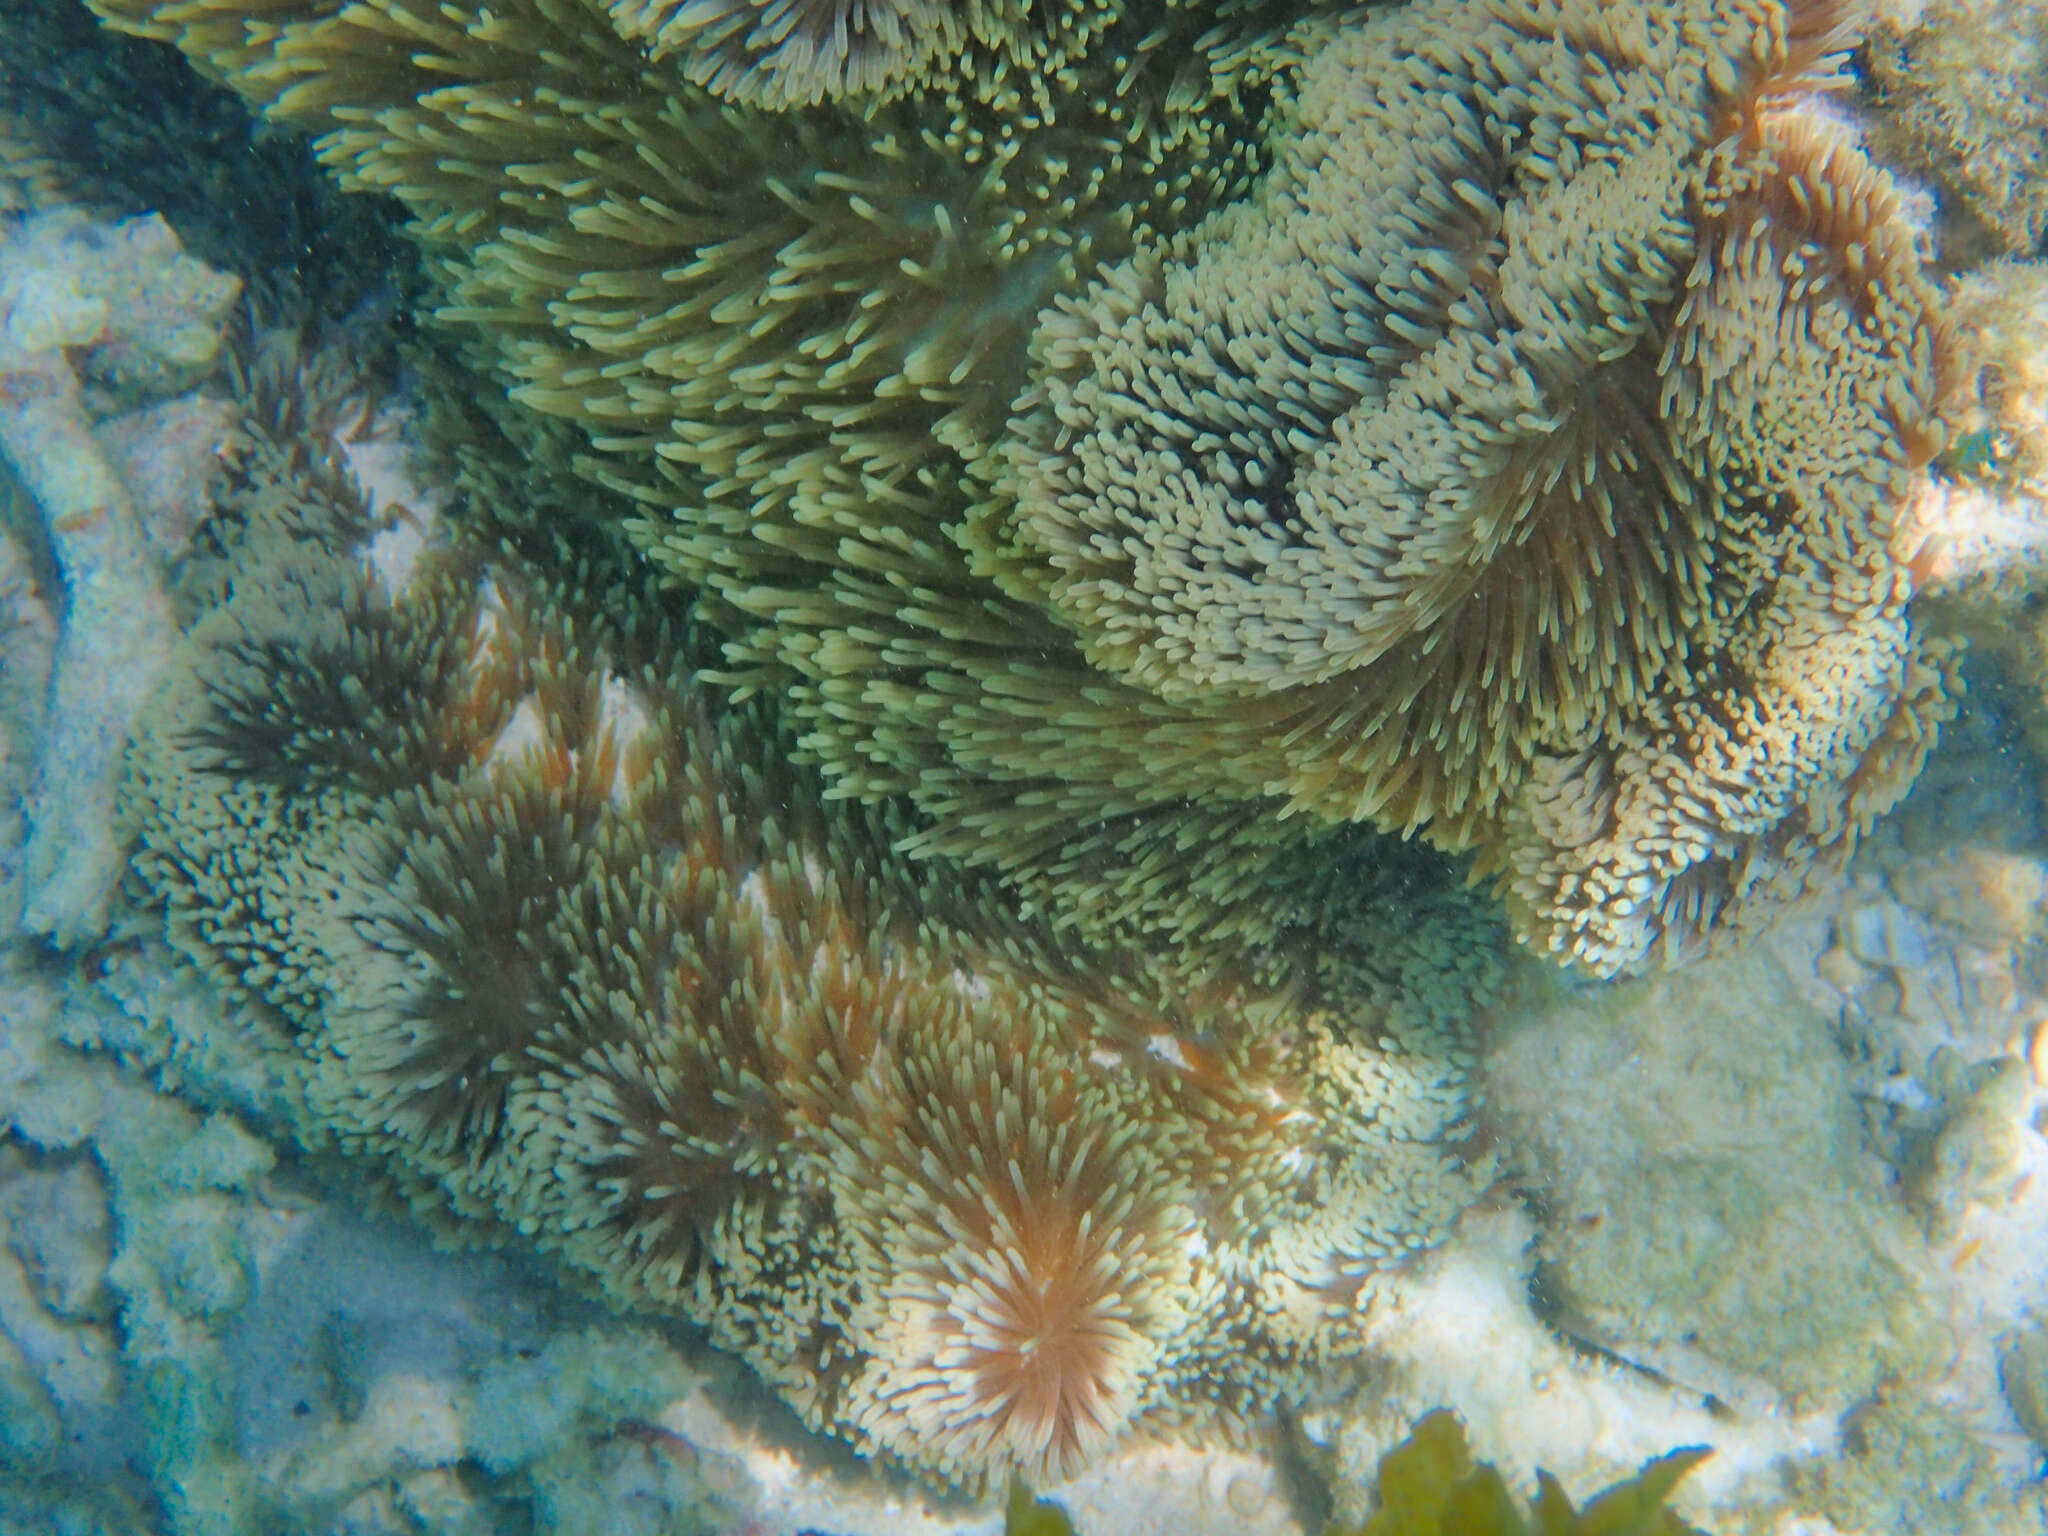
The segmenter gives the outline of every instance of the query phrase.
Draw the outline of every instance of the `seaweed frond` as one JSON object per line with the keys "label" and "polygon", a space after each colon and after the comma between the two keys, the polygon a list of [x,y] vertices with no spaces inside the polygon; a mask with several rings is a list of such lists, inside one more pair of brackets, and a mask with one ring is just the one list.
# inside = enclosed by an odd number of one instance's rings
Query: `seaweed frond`
{"label": "seaweed frond", "polygon": [[1581,1512],[1551,1476],[1538,1473],[1538,1495],[1532,1510],[1524,1514],[1497,1468],[1473,1461],[1458,1417],[1446,1410],[1429,1414],[1417,1423],[1410,1437],[1383,1457],[1377,1478],[1378,1510],[1361,1526],[1329,1526],[1325,1536],[1701,1536],[1666,1506],[1673,1487],[1711,1452],[1701,1446],[1678,1449],[1645,1465],[1638,1474],[1600,1493]]}
{"label": "seaweed frond", "polygon": [[1036,1498],[1021,1479],[1012,1479],[1005,1509],[1004,1536],[1075,1536],[1074,1526],[1063,1508],[1051,1500]]}

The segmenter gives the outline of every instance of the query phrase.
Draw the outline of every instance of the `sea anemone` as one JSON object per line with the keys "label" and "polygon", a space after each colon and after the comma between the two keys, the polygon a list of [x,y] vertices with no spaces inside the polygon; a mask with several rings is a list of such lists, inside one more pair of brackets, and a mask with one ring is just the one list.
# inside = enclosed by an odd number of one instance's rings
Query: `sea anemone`
{"label": "sea anemone", "polygon": [[[1272,828],[1266,805],[1160,803],[1140,783],[1106,796],[1095,760],[1145,702],[1107,693],[1046,616],[1004,600],[966,569],[956,526],[977,490],[972,470],[1004,432],[1035,317],[1051,295],[1148,234],[1173,229],[1247,190],[1264,152],[1258,128],[1285,73],[1333,18],[1314,6],[1169,6],[1159,17],[1094,6],[1086,46],[1050,38],[1069,7],[1032,16],[1045,33],[1012,63],[968,73],[930,98],[771,114],[715,101],[607,23],[528,0],[481,9],[267,5],[258,37],[237,0],[106,0],[101,12],[126,27],[171,40],[277,118],[309,130],[345,186],[397,195],[440,276],[439,318],[533,410],[573,423],[586,437],[578,469],[640,503],[631,525],[654,566],[700,589],[700,612],[726,634],[725,679],[772,688],[842,794],[916,797],[958,855],[1005,864],[1083,929],[1177,927],[1263,939],[1300,916],[1264,916],[1300,853],[1303,828]],[[1049,774],[1026,786],[982,754],[1058,739],[1079,750],[1085,780],[1069,793]],[[1370,863],[1366,840],[1341,839],[1332,857]],[[968,7],[993,38],[1009,12]],[[1051,713],[1036,724],[1009,718],[1020,705]],[[1183,759],[1205,742],[1160,743]]]}
{"label": "sea anemone", "polygon": [[1517,927],[1537,946],[1608,972],[1678,948],[1764,881],[1731,874],[1846,845],[1911,775],[1945,705],[1943,651],[1918,644],[1905,613],[1912,581],[1887,547],[1913,478],[1937,448],[1947,342],[1893,189],[1836,131],[1799,112],[1798,97],[1822,87],[1837,20],[1828,5],[1473,6],[1437,0],[1346,30],[1303,66],[1291,133],[1257,196],[1187,236],[1143,251],[1047,312],[1034,339],[1037,390],[1010,445],[1014,502],[991,501],[977,543],[1011,595],[1054,612],[1095,666],[1155,699],[1154,718],[1207,738],[1207,772],[1333,820],[1365,819],[1426,836],[1506,873]]}
{"label": "sea anemone", "polygon": [[1207,27],[1173,7],[1156,30],[1110,9],[1078,58],[1016,94],[1002,69],[849,114],[748,112],[704,100],[647,59],[636,32],[741,15],[712,5],[614,15],[633,36],[526,1],[488,13],[272,12],[262,37],[224,24],[230,0],[187,10],[102,0],[311,130],[347,184],[396,191],[445,265],[442,314],[533,408],[579,423],[597,451],[584,468],[644,504],[633,535],[726,635],[726,680],[773,688],[838,793],[914,801],[916,850],[1002,867],[1021,894],[1081,930],[1273,937],[1312,918],[1285,901],[1286,870],[1351,857],[1338,826],[1417,832],[1499,876],[1525,939],[1603,972],[1682,952],[1758,893],[1796,887],[1899,792],[1948,707],[1948,654],[1915,638],[1890,526],[1933,449],[1948,346],[1889,184],[1799,100],[1824,88],[1843,18],[1818,0],[1662,0],[1619,6],[1426,0],[1362,20],[1311,9]]}
{"label": "sea anemone", "polygon": [[[1025,915],[985,876],[903,860],[901,813],[828,802],[762,701],[726,705],[684,665],[688,633],[595,621],[584,596],[435,536],[410,564],[396,562],[330,456],[240,452],[187,593],[196,610],[184,651],[134,753],[139,876],[172,914],[172,933],[258,1026],[299,1137],[378,1169],[427,1216],[536,1247],[625,1305],[671,1310],[743,1356],[809,1420],[875,1452],[957,1482],[1072,1473],[1140,1429],[1255,1417],[1300,1388],[1319,1361],[1360,1349],[1376,1282],[1443,1232],[1492,1175],[1466,1124],[1463,1022],[1329,956],[1086,948]],[[369,705],[384,751],[368,751],[332,729],[351,701]],[[501,460],[468,494],[508,495],[517,481]]]}

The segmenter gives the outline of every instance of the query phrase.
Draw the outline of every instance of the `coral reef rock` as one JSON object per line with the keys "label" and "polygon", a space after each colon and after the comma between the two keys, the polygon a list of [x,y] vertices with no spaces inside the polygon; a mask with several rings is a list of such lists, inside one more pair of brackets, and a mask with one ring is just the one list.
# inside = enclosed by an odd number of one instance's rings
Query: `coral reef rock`
{"label": "coral reef rock", "polygon": [[21,864],[23,921],[59,944],[75,944],[98,933],[124,853],[104,824],[121,776],[124,741],[177,634],[158,562],[129,486],[94,430],[98,421],[187,389],[217,366],[224,318],[240,291],[237,281],[184,257],[169,226],[152,217],[106,226],[75,209],[61,208],[7,221],[0,231],[0,465],[25,490],[35,534],[61,580],[61,625],[45,709],[49,723],[25,809],[29,833]]}
{"label": "coral reef rock", "polygon": [[[1731,1404],[1840,1411],[1887,1380],[1924,1371],[1947,1345],[1928,1264],[1864,1142],[1829,1019],[1803,1000],[1771,954],[1748,946],[1674,977],[1639,980],[1603,992],[1565,991],[1508,1005],[1514,1020],[1488,1059],[1489,1102],[1511,1145],[1510,1161],[1537,1171],[1545,1221],[1534,1285],[1557,1328]],[[1567,1099],[1554,1092],[1563,1081],[1590,1086]]]}

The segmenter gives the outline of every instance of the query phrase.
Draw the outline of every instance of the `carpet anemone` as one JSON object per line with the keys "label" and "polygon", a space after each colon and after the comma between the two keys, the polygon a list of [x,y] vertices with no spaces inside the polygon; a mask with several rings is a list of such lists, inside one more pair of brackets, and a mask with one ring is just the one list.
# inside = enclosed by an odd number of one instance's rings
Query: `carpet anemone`
{"label": "carpet anemone", "polygon": [[[1606,973],[1685,953],[1839,858],[1911,781],[1955,693],[1951,654],[1915,634],[1897,514],[1939,442],[1951,347],[1890,183],[1809,107],[1847,30],[1825,0],[1429,0],[1361,8],[1304,0],[89,0],[114,25],[165,40],[315,146],[343,187],[395,196],[427,261],[435,340],[504,390],[433,414],[467,529],[404,557],[310,422],[256,411],[184,585],[189,638],[133,756],[139,877],[269,1050],[301,1138],[380,1168],[427,1215],[539,1249],[612,1300],[685,1318],[746,1360],[807,1422],[942,1480],[1066,1476],[1138,1433],[1255,1419],[1349,1352],[1403,1259],[1441,1237],[1493,1175],[1468,1121],[1466,1020],[1494,965],[1493,920],[1443,856],[1469,857],[1532,946]],[[651,570],[691,604],[685,623],[645,587]]]}
{"label": "carpet anemone", "polygon": [[[1264,958],[1082,945],[1023,914],[991,878],[903,859],[900,813],[828,801],[763,702],[730,705],[688,669],[689,636],[592,619],[587,596],[436,533],[403,560],[331,455],[240,451],[192,572],[188,643],[133,753],[139,877],[172,914],[172,936],[217,979],[263,1044],[303,1141],[377,1169],[427,1217],[541,1250],[612,1300],[692,1320],[753,1365],[808,1422],[930,1475],[962,1483],[1073,1473],[1137,1432],[1250,1421],[1304,1388],[1316,1363],[1363,1349],[1366,1313],[1406,1256],[1438,1238],[1493,1176],[1469,1126],[1463,1023],[1381,971],[1309,947]],[[375,700],[379,735],[411,747],[365,756],[331,729],[351,701]],[[461,482],[466,498],[515,490],[509,456]]]}
{"label": "carpet anemone", "polygon": [[[1004,431],[1034,319],[1051,294],[1153,233],[1191,220],[1248,190],[1265,151],[1256,127],[1327,14],[1315,5],[1167,5],[1156,17],[1088,6],[1087,42],[1033,43],[1035,64],[967,74],[944,88],[849,110],[764,111],[719,101],[589,7],[520,1],[488,8],[267,4],[255,29],[241,0],[110,0],[99,9],[119,25],[173,41],[276,118],[314,133],[321,157],[348,188],[396,195],[439,277],[438,319],[531,410],[572,423],[585,435],[579,470],[640,504],[631,526],[654,566],[699,588],[701,612],[727,635],[726,679],[770,687],[843,793],[914,797],[956,855],[1001,864],[1084,927],[1254,928],[1303,837],[1254,806],[1166,804],[1144,794],[993,782],[968,750],[986,739],[1088,741],[1144,704],[1120,695],[1096,699],[1088,670],[1045,616],[1004,600],[966,568],[956,525],[978,491],[974,468]],[[1052,723],[1012,723],[1007,698],[1054,710]],[[1049,7],[1033,24],[1057,33],[1069,8]]]}
{"label": "carpet anemone", "polygon": [[1842,136],[1799,104],[1825,85],[1839,18],[1830,5],[1422,5],[1407,6],[1336,38],[1303,68],[1289,137],[1257,195],[1184,238],[1146,249],[1051,308],[1035,334],[1036,387],[1010,446],[1012,499],[992,502],[979,541],[1008,591],[1056,613],[1092,662],[1211,738],[1218,763],[1297,809],[1419,832],[1502,873],[1519,928],[1538,945],[1606,972],[1688,945],[1769,872],[1842,848],[1909,780],[1946,707],[1943,651],[1915,640],[1906,612],[1912,582],[1888,545],[1911,482],[1937,449],[1949,346],[1892,187]]}
{"label": "carpet anemone", "polygon": [[[333,458],[280,416],[252,428],[187,583],[190,641],[134,761],[140,873],[187,947],[266,1034],[305,1141],[375,1163],[425,1212],[537,1247],[613,1299],[695,1320],[818,1426],[940,1478],[1062,1477],[1139,1432],[1255,1419],[1364,1340],[1361,1316],[1492,1176],[1468,1128],[1463,1023],[1494,962],[1490,919],[1398,832],[1471,857],[1532,945],[1604,972],[1686,952],[1837,859],[1910,782],[1954,696],[1952,656],[1915,635],[1897,513],[1939,443],[1951,348],[1889,182],[1807,108],[1846,32],[1821,0],[1416,0],[1400,7],[743,0],[93,0],[117,24],[168,40],[316,146],[345,187],[395,195],[429,261],[437,328],[511,400],[439,412],[467,523],[507,535],[397,559]],[[636,560],[688,592],[687,632],[626,572]]]}
{"label": "carpet anemone", "polygon": [[[1082,932],[1271,939],[1292,864],[1325,862],[1359,828],[1418,834],[1496,877],[1525,940],[1602,972],[1687,952],[1763,894],[1797,888],[1909,782],[1952,692],[1950,657],[1913,633],[1910,572],[1887,549],[1898,508],[1937,444],[1950,346],[1887,179],[1803,102],[1828,88],[1847,13],[1826,0],[1426,1],[1360,13],[1324,5],[1045,6],[520,0],[484,7],[229,0],[95,0],[115,23],[165,38],[316,142],[345,185],[396,194],[440,274],[439,318],[522,404],[584,433],[580,471],[638,502],[630,535],[723,635],[722,681],[769,689],[838,794],[913,803],[912,851],[998,868],[1021,897]],[[847,83],[857,39],[951,58],[863,97]],[[793,87],[768,56],[795,43],[831,78]]]}

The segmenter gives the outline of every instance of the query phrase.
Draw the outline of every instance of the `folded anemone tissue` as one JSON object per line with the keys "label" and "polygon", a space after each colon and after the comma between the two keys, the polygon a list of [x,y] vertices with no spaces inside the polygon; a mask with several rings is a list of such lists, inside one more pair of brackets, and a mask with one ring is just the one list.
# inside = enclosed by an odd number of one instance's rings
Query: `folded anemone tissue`
{"label": "folded anemone tissue", "polygon": [[1734,1536],[2043,1530],[2048,1418],[2048,1003],[2043,294],[2048,8],[2028,0],[1278,0],[19,0],[0,21],[0,1532],[274,1532],[1447,1533],[1461,1520]]}

